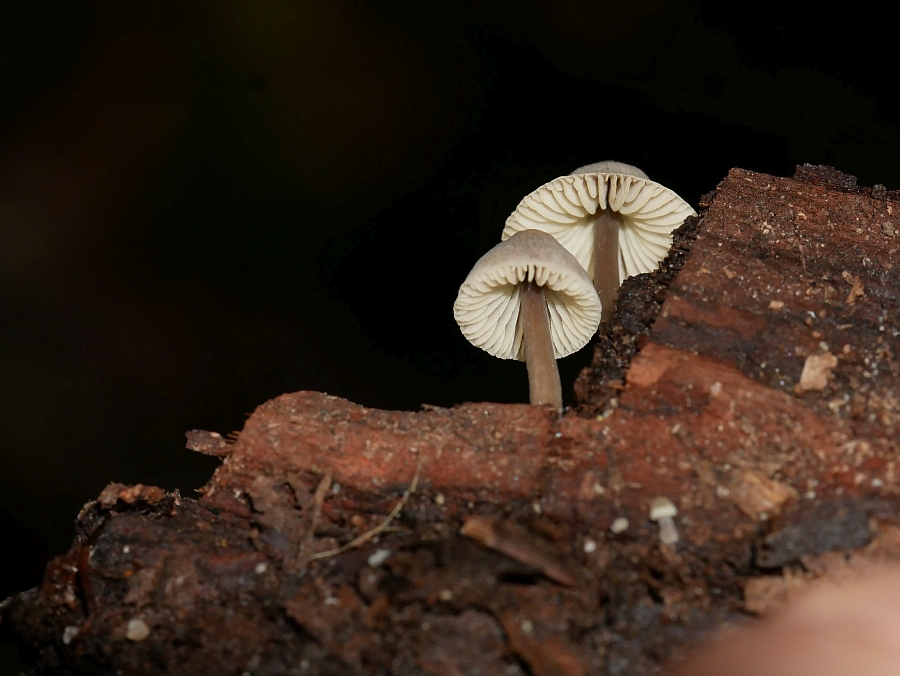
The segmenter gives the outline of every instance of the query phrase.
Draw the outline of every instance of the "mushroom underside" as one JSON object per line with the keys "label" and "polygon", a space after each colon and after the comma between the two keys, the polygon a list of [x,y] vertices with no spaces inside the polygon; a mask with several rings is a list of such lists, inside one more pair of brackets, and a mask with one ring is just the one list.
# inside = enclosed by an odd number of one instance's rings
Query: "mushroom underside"
{"label": "mushroom underside", "polygon": [[550,234],[537,230],[526,230],[514,234],[491,249],[478,260],[461,286],[454,307],[454,316],[464,336],[473,344],[498,357],[525,361],[529,373],[530,399],[533,404],[551,404],[560,411],[562,407],[561,385],[556,360],[582,348],[596,332],[603,308],[589,275],[576,258]]}
{"label": "mushroom underside", "polygon": [[[642,176],[599,172],[564,176],[542,186],[524,198],[507,220],[502,237],[507,239],[517,232],[528,229],[538,229],[552,235],[574,255],[593,279],[599,293],[603,288],[604,317],[611,312],[613,304],[605,301],[616,296],[614,290],[627,277],[655,270],[671,246],[671,232],[680,225],[686,217],[695,213],[692,208],[672,191]],[[612,245],[612,224],[606,221],[614,216],[619,218],[617,238]],[[606,162],[595,165],[603,170],[618,164]],[[607,233],[594,224],[609,225]]]}

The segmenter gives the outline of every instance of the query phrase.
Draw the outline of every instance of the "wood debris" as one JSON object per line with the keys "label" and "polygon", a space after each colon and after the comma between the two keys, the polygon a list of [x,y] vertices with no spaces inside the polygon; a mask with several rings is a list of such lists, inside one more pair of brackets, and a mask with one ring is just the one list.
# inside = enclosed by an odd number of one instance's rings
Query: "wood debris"
{"label": "wood debris", "polygon": [[535,568],[548,578],[566,586],[573,587],[577,584],[576,580],[565,568],[525,540],[522,533],[511,532],[511,528],[498,525],[491,521],[480,517],[470,517],[463,525],[460,531],[463,535],[476,541],[515,560]]}

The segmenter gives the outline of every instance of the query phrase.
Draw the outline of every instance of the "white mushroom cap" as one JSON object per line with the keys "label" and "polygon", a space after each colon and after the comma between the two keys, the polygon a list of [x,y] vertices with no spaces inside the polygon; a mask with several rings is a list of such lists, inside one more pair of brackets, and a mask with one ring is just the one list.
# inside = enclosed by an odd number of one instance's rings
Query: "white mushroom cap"
{"label": "white mushroom cap", "polygon": [[619,238],[619,282],[633,275],[654,271],[665,257],[672,244],[672,231],[681,225],[687,217],[696,214],[692,207],[671,190],[650,180],[638,169],[618,162],[606,161],[579,168],[571,175],[558,178],[540,187],[525,197],[507,220],[502,235],[503,240],[524,229],[539,229],[552,235],[572,253],[592,276],[594,239],[590,217],[600,208],[609,209],[622,215],[624,222]]}
{"label": "white mushroom cap", "polygon": [[523,331],[518,321],[520,282],[532,281],[544,288],[549,314],[554,356],[560,358],[575,352],[588,343],[599,326],[601,311],[600,301],[589,277],[577,260],[551,236],[537,230],[525,230],[501,242],[479,259],[461,286],[454,307],[454,316],[464,335],[472,344],[500,358],[524,360]]}
{"label": "white mushroom cap", "polygon": [[673,502],[667,497],[662,496],[654,499],[651,504],[649,518],[653,521],[659,521],[660,519],[673,517],[677,515],[677,508]]}

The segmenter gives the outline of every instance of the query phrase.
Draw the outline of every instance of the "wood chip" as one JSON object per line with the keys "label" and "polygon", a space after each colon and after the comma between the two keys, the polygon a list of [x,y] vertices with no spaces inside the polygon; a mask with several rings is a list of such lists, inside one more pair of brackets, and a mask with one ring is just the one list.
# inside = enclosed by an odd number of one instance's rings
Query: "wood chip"
{"label": "wood chip", "polygon": [[748,470],[739,472],[729,487],[730,497],[741,511],[756,522],[764,515],[769,518],[779,513],[783,504],[789,500],[797,497],[797,492],[789,485],[770,479],[760,472]]}
{"label": "wood chip", "polygon": [[463,524],[460,533],[510,558],[535,568],[548,578],[565,586],[574,587],[577,583],[574,577],[558,563],[526,541],[516,533],[506,532],[510,529],[501,527],[489,520],[478,517],[471,517]]}
{"label": "wood chip", "polygon": [[499,618],[511,650],[527,664],[531,673],[535,676],[587,676],[587,668],[570,645],[559,636],[550,636],[542,640],[534,636],[534,631],[530,622],[519,620],[513,613],[505,612]]}
{"label": "wood chip", "polygon": [[194,429],[185,433],[186,441],[186,448],[193,451],[212,456],[221,457],[229,455],[232,450],[231,446],[222,435],[216,432]]}
{"label": "wood chip", "polygon": [[850,284],[851,284],[851,289],[847,297],[846,302],[849,305],[853,305],[858,297],[865,295],[864,290],[864,285],[858,276],[853,276],[847,271],[842,271],[842,278]]}
{"label": "wood chip", "polygon": [[791,591],[801,588],[805,584],[801,574],[795,574],[786,570],[783,576],[765,576],[748,579],[744,585],[744,609],[748,612],[763,615],[768,614],[783,607],[787,601]]}
{"label": "wood chip", "polygon": [[140,484],[129,486],[118,483],[110,483],[101,492],[97,500],[101,506],[108,508],[116,505],[119,500],[130,505],[142,502],[149,504],[154,504],[166,497],[166,492],[159,487]]}
{"label": "wood chip", "polygon": [[802,371],[798,388],[805,391],[816,390],[822,390],[827,386],[829,378],[833,369],[837,366],[838,361],[837,357],[829,352],[812,355],[807,357]]}

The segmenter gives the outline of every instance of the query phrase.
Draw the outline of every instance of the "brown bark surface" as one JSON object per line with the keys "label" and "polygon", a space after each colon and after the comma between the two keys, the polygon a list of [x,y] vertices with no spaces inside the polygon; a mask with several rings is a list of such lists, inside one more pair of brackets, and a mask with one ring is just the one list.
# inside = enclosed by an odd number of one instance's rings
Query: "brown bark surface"
{"label": "brown bark surface", "polygon": [[[681,231],[662,270],[626,281],[612,323],[601,328],[592,365],[575,384],[581,406],[559,417],[550,408],[485,403],[411,413],[371,410],[314,391],[283,395],[258,407],[233,445],[210,433],[191,433],[189,447],[225,458],[198,501],[150,487],[111,485],[78,516],[80,535],[70,551],[50,564],[43,584],[0,605],[0,630],[18,642],[40,674],[423,674],[644,675],[682,658],[692,644],[723,624],[749,622],[782,606],[793,593],[820,578],[842,577],[900,557],[896,466],[900,417],[900,213],[894,214],[896,193],[862,188],[838,172],[804,166],[792,180],[734,169]],[[648,505],[662,495],[677,505],[678,543],[662,545]]]}

